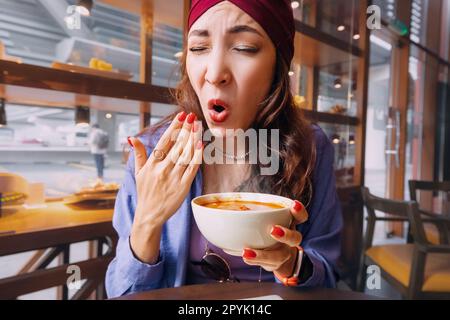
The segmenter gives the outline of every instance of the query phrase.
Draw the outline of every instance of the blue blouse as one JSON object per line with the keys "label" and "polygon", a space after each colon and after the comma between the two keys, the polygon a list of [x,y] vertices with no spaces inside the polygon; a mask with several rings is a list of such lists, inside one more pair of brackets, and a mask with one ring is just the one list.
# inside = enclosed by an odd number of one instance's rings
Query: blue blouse
{"label": "blue blouse", "polygon": [[[193,220],[191,205],[191,200],[202,194],[202,175],[199,169],[189,193],[178,210],[164,225],[161,239],[159,260],[156,264],[150,265],[139,261],[133,254],[130,248],[129,239],[137,200],[136,184],[134,174],[134,153],[131,152],[127,166],[124,180],[118,193],[114,210],[113,225],[119,236],[116,252],[116,256],[109,265],[106,276],[106,289],[109,298],[136,292],[162,288],[184,286],[187,282],[188,274],[191,232]],[[337,278],[337,261],[340,254],[340,243],[342,224],[342,218],[340,206],[337,196],[333,166],[334,160],[334,148],[326,135],[319,127],[313,126],[317,152],[316,161],[312,180],[313,192],[311,203],[307,208],[309,215],[308,222],[297,226],[297,230],[301,232],[303,236],[302,245],[313,266],[312,276],[300,286],[309,287],[318,286],[335,287]],[[146,147],[149,155],[165,129],[161,128],[154,135],[145,135],[140,138]]]}

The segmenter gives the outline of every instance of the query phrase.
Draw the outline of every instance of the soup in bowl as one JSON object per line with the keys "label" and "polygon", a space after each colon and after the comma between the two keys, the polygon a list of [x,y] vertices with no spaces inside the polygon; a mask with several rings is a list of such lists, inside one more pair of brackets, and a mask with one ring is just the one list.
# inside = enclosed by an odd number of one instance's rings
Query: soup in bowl
{"label": "soup in bowl", "polygon": [[278,242],[271,237],[270,233],[273,226],[277,225],[288,227],[293,219],[290,211],[293,201],[287,198],[270,194],[233,192],[231,193],[221,193],[204,195],[194,198],[191,203],[195,220],[199,229],[202,234],[209,242],[222,249],[229,254],[237,256],[241,256],[244,248],[264,249],[274,245]]}

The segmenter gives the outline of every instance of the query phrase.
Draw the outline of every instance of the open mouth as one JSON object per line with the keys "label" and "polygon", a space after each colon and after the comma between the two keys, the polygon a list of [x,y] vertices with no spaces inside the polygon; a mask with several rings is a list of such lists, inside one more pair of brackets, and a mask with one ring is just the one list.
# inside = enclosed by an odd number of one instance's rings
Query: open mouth
{"label": "open mouth", "polygon": [[210,119],[214,122],[219,123],[226,121],[230,113],[229,109],[230,109],[228,105],[224,102],[218,99],[213,99],[208,102],[208,105]]}
{"label": "open mouth", "polygon": [[220,105],[216,105],[216,104],[212,107],[214,108],[212,109],[218,113],[220,113],[225,110],[225,107],[224,107]]}

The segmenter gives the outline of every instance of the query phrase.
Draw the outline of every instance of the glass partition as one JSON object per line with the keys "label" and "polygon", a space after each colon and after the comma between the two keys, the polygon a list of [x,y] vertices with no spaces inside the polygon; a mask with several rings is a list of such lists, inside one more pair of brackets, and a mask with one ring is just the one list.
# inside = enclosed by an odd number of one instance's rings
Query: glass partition
{"label": "glass partition", "polygon": [[357,111],[357,107],[355,99],[356,87],[356,74],[353,72],[349,72],[349,68],[354,68],[353,63],[357,63],[352,61],[350,62],[340,63],[320,68],[319,75],[319,82],[317,108],[318,111],[336,114],[355,116]]}
{"label": "glass partition", "polygon": [[334,146],[334,168],[335,170],[337,187],[343,187],[355,184],[354,183],[354,174],[356,162],[355,153],[355,145],[361,143],[360,141],[355,141],[356,133],[355,135],[356,128],[353,126],[333,124],[321,122],[318,124],[324,131]]}
{"label": "glass partition", "polygon": [[318,9],[318,20],[317,25],[320,30],[337,38],[346,42],[358,41],[360,38],[359,31],[359,0],[321,0]]}
{"label": "glass partition", "polygon": [[359,0],[323,0],[319,1],[309,0],[301,0],[297,1],[292,1],[292,5],[295,19],[311,27],[314,27],[321,31],[345,42],[357,41],[361,38],[358,31],[359,27],[359,15],[360,5]]}
{"label": "glass partition", "polygon": [[95,181],[96,177],[94,158],[91,153],[89,141],[93,124],[98,124],[100,128],[106,132],[109,138],[105,163],[105,174],[104,178],[106,182],[121,182],[123,177],[125,160],[124,154],[128,151],[127,137],[138,134],[139,128],[139,115],[119,113],[91,109],[89,119],[91,126],[76,124],[75,119],[75,109],[33,106],[16,105],[6,104],[6,111],[8,125],[0,128],[0,171],[18,174],[33,182],[44,182],[47,197],[63,196],[77,191]]}
{"label": "glass partition", "polygon": [[184,0],[174,0],[170,1],[162,0],[154,0],[154,30],[152,46],[153,53],[152,60],[152,84],[165,87],[175,87],[180,79],[179,66],[179,60],[183,45],[183,36],[184,28],[183,24],[184,18]]}
{"label": "glass partition", "polygon": [[139,81],[140,63],[140,6],[141,0],[135,0],[129,5],[117,6],[116,2],[109,0],[95,2],[88,15],[84,15],[84,11],[80,11],[76,0],[32,0],[26,1],[0,0],[0,34],[0,40],[5,48],[5,54],[7,59],[43,66],[125,80]]}

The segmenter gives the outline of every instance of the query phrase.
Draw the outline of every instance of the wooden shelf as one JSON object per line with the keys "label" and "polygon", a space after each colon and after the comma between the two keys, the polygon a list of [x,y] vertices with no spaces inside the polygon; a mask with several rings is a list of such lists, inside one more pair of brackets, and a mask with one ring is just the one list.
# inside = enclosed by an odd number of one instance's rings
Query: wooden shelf
{"label": "wooden shelf", "polygon": [[342,125],[357,126],[360,122],[360,120],[356,117],[338,114],[334,114],[330,113],[313,111],[311,110],[304,109],[302,110],[306,118],[313,122],[317,122],[332,123]]}
{"label": "wooden shelf", "polygon": [[[72,104],[77,103],[77,97],[82,100],[92,96],[99,99],[107,97],[113,99],[130,100],[147,102],[168,103],[172,100],[168,88],[121,80],[73,72],[26,64],[0,60],[0,96],[5,98],[9,101],[18,101],[30,95],[32,99],[27,100],[40,100],[39,106],[47,104],[51,106],[62,102]],[[23,90],[25,88],[35,90]],[[68,94],[65,98],[62,97]],[[21,91],[19,87],[23,88]]]}

